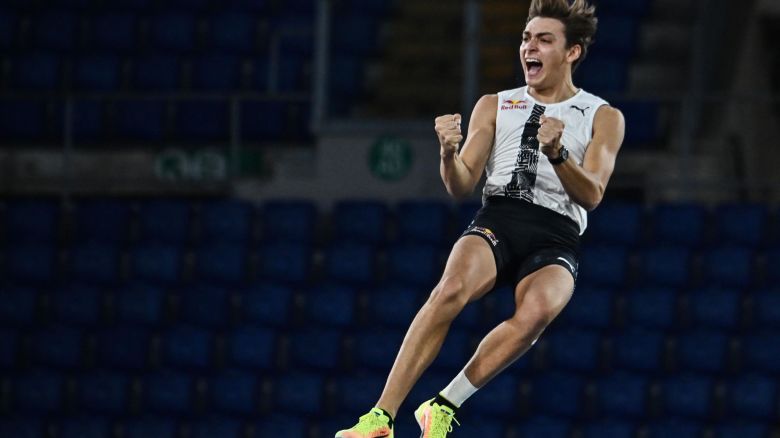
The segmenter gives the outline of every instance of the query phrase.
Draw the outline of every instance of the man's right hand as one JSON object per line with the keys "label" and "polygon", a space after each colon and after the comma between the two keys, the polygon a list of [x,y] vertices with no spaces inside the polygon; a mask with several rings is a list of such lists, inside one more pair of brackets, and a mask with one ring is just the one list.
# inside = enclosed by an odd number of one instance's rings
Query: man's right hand
{"label": "man's right hand", "polygon": [[435,130],[439,138],[441,149],[440,153],[443,158],[447,158],[457,153],[459,148],[460,143],[463,139],[461,132],[461,114],[455,114],[453,115],[444,115],[440,116],[435,119]]}

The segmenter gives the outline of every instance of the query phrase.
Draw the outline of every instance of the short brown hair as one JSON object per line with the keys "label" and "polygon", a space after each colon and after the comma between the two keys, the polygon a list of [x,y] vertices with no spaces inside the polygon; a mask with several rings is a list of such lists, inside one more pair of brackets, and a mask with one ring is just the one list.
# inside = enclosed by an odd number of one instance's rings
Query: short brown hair
{"label": "short brown hair", "polygon": [[557,19],[564,24],[567,50],[578,43],[581,47],[581,55],[572,65],[573,72],[579,64],[586,56],[588,48],[594,41],[598,21],[595,15],[595,7],[588,4],[586,0],[536,0],[532,0],[528,17],[528,22],[537,17],[552,18]]}

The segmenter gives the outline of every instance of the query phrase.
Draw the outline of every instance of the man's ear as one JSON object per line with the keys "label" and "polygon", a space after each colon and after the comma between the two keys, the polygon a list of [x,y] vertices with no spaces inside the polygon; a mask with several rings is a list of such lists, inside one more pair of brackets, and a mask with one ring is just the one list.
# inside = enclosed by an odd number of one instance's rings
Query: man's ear
{"label": "man's ear", "polygon": [[566,58],[568,62],[573,64],[576,60],[580,58],[582,52],[582,48],[580,44],[575,44],[567,50]]}

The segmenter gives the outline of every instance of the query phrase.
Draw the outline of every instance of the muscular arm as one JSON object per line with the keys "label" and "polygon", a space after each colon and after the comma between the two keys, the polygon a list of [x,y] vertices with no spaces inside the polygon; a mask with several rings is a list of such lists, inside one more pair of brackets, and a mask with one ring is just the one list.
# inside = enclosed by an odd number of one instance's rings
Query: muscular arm
{"label": "muscular arm", "polygon": [[[454,198],[461,198],[471,194],[482,175],[491,149],[493,145],[495,132],[497,101],[497,95],[484,95],[476,104],[471,117],[467,136],[463,147],[458,153],[457,148],[457,141],[453,146],[453,141],[443,137],[439,126],[440,122],[437,118],[437,130],[439,134],[441,146],[441,155],[440,174],[447,190]],[[459,133],[459,126],[456,131]]]}
{"label": "muscular arm", "polygon": [[566,192],[572,200],[590,212],[597,207],[603,198],[604,192],[613,171],[617,154],[623,141],[625,125],[623,116],[618,109],[604,105],[599,109],[594,119],[593,136],[587,150],[581,167],[574,160],[570,159],[558,165],[553,166]]}

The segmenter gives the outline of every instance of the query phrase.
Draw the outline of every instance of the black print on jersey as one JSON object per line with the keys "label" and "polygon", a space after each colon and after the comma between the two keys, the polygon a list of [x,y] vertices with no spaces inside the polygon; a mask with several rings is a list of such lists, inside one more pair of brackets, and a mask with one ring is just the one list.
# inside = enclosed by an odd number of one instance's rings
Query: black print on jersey
{"label": "black print on jersey", "polygon": [[585,116],[585,111],[589,109],[590,109],[590,107],[582,108],[580,108],[575,105],[571,105],[570,108],[573,108],[581,112],[583,117]]}
{"label": "black print on jersey", "polygon": [[540,126],[540,118],[544,113],[546,107],[534,103],[531,114],[525,124],[514,170],[513,169],[511,181],[504,187],[504,193],[506,197],[519,198],[533,203],[533,190],[536,180],[539,157],[539,143],[536,137]]}

